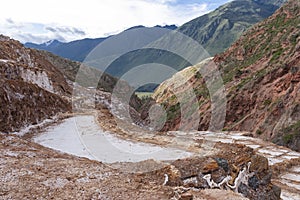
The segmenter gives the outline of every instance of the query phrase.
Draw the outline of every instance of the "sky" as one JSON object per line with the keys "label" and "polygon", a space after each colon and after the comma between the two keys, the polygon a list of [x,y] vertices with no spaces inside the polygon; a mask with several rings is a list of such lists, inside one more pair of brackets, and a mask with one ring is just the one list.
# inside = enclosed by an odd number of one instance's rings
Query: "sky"
{"label": "sky", "polygon": [[65,42],[86,38],[95,38],[104,37],[118,33],[128,28],[139,25],[150,27],[157,25],[170,25],[174,24],[178,26],[193,19],[211,11],[230,0],[86,0],[82,1],[74,0],[28,0],[24,1],[20,0],[6,0],[1,3],[0,22],[0,34],[6,35],[18,40],[23,43],[28,42],[41,43],[56,39]]}

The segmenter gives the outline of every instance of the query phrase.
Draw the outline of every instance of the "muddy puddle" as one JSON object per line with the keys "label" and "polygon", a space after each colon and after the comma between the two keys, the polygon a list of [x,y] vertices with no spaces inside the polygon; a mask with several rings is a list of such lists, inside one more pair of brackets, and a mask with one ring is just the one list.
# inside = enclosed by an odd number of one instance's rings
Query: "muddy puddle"
{"label": "muddy puddle", "polygon": [[61,123],[52,127],[50,127],[43,133],[33,138],[35,142],[47,147],[77,156],[83,157],[107,163],[124,162],[138,162],[151,159],[159,161],[169,161],[192,156],[192,153],[173,148],[165,148],[160,146],[138,142],[138,143],[121,139],[109,133],[102,130],[95,121],[94,116],[77,116],[66,119]]}

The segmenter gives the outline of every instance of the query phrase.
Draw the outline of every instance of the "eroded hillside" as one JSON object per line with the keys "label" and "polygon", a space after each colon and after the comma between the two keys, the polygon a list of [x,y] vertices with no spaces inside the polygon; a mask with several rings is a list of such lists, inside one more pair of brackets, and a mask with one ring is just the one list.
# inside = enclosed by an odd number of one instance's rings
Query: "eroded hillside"
{"label": "eroded hillside", "polygon": [[[210,64],[217,65],[222,75],[226,90],[227,102],[225,129],[230,130],[251,131],[255,136],[270,140],[279,140],[286,144],[294,139],[299,140],[299,134],[287,135],[281,134],[285,127],[294,126],[300,121],[300,98],[299,94],[300,86],[300,39],[299,35],[300,13],[300,8],[299,1],[295,0],[291,0],[277,11],[274,15],[262,22],[256,25],[247,32],[225,52],[216,56]],[[184,85],[180,88],[166,88],[163,83],[154,96],[159,103],[164,103],[166,109],[170,117],[163,130],[177,129],[180,121],[180,104],[176,99],[176,94],[183,92],[188,89],[188,84]],[[192,75],[190,80],[197,96],[200,108],[200,117],[199,130],[206,130],[209,125],[211,113],[210,106],[210,97],[209,92],[205,86],[205,82],[197,70],[193,70],[194,74]],[[299,145],[291,145],[292,148],[300,150],[300,146]],[[171,78],[168,82],[172,82]]]}
{"label": "eroded hillside", "polygon": [[0,75],[1,79],[0,83],[1,87],[0,97],[1,105],[0,132],[12,132],[17,131],[29,125],[38,123],[45,119],[50,118],[61,112],[66,112],[72,110],[69,101],[72,92],[71,88],[63,74],[54,66],[49,62],[39,56],[39,52],[29,49],[24,48],[22,44],[5,36],[0,36]]}

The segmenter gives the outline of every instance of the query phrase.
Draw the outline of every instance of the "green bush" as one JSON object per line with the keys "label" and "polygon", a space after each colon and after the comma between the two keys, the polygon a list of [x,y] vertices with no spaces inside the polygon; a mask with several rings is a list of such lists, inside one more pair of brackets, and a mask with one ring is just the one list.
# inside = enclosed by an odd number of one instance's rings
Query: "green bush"
{"label": "green bush", "polygon": [[259,128],[256,132],[257,135],[261,135],[263,133]]}
{"label": "green bush", "polygon": [[269,106],[272,102],[272,100],[270,99],[268,99],[263,102],[264,106]]}
{"label": "green bush", "polygon": [[286,134],[288,135],[284,135],[283,138],[284,143],[287,144],[291,142],[292,142],[292,141],[294,137],[294,135],[292,134]]}
{"label": "green bush", "polygon": [[300,121],[297,122],[287,127],[282,130],[283,136],[282,138],[284,143],[287,144],[292,142],[295,138],[300,137]]}

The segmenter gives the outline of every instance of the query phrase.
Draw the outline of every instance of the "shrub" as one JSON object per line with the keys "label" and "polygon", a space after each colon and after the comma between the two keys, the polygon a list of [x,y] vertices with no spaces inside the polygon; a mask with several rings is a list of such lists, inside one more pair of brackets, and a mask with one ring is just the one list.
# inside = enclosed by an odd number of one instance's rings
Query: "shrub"
{"label": "shrub", "polygon": [[264,106],[268,106],[272,103],[271,99],[268,99],[263,102]]}
{"label": "shrub", "polygon": [[259,128],[256,132],[257,135],[261,135],[263,133]]}
{"label": "shrub", "polygon": [[288,135],[284,135],[283,138],[284,143],[287,144],[291,142],[292,142],[292,141],[294,137],[294,135],[292,134],[286,134]]}

